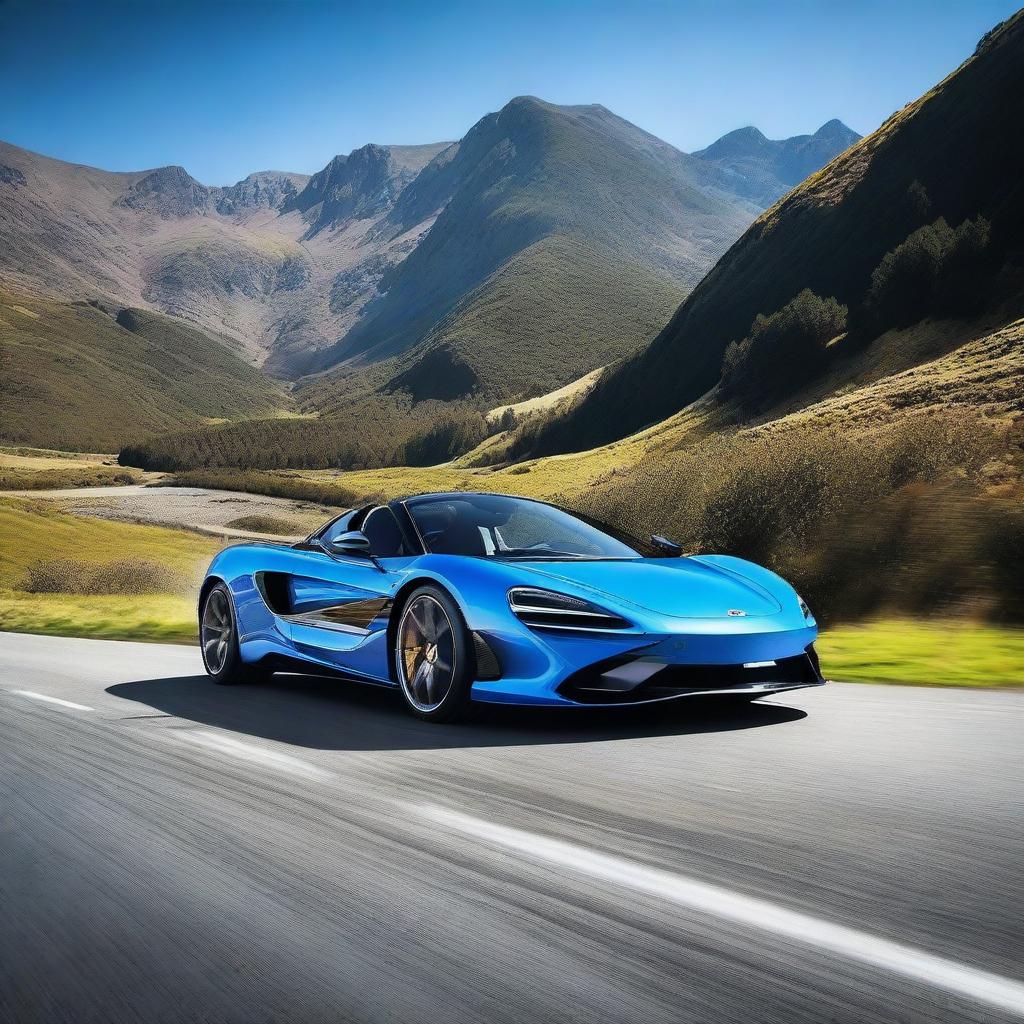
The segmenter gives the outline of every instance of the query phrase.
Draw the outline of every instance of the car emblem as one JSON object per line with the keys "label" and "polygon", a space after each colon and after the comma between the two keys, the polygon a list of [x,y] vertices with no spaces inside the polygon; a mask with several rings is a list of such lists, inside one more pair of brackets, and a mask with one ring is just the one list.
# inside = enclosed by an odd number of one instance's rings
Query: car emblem
{"label": "car emblem", "polygon": [[729,609],[726,614],[731,617],[741,617],[746,616],[747,613],[743,610],[739,609]]}

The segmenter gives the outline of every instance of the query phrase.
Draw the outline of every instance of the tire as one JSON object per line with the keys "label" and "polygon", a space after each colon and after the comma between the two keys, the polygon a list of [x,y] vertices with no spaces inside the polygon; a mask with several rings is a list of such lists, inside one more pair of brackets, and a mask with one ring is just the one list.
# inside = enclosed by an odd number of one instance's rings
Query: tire
{"label": "tire", "polygon": [[212,681],[221,685],[232,685],[249,682],[258,682],[268,677],[270,673],[256,665],[247,664],[242,660],[239,647],[237,620],[230,592],[225,584],[219,583],[210,588],[203,600],[199,615],[200,647],[205,668]]}
{"label": "tire", "polygon": [[438,587],[427,584],[416,589],[404,604],[395,633],[393,652],[395,676],[406,707],[415,717],[432,722],[451,722],[463,717],[469,710],[471,688],[474,676],[474,658],[468,630],[458,607],[449,595]]}

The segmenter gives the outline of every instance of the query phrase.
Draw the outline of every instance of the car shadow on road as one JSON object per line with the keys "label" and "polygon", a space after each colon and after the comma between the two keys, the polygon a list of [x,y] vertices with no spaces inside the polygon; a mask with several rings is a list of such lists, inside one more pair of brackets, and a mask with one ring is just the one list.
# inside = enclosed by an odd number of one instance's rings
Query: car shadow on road
{"label": "car shadow on road", "polygon": [[805,711],[777,704],[748,703],[710,704],[690,699],[634,708],[580,708],[550,709],[476,705],[469,721],[445,725],[421,722],[406,714],[398,692],[382,687],[357,685],[331,678],[279,674],[265,683],[226,687],[214,685],[205,674],[179,677],[145,679],[110,686],[107,693],[185,720],[293,745],[326,750],[377,750],[432,749],[574,743],[644,737],[726,732],[795,722],[806,717]]}

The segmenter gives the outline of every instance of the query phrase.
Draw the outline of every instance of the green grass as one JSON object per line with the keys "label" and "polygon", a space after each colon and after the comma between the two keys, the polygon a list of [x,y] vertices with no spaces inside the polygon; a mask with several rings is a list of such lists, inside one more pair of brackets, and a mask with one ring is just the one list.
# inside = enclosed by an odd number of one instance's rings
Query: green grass
{"label": "green grass", "polygon": [[29,594],[0,590],[0,631],[108,639],[174,643],[194,643],[196,639],[196,615],[194,599],[176,595],[143,595],[139,596],[101,595]]}
{"label": "green grass", "polygon": [[[43,502],[16,498],[0,498],[0,630],[55,635],[187,643],[195,640],[195,594],[208,561],[222,545],[220,541],[182,530],[115,522],[58,512]],[[83,572],[125,561],[155,564],[166,570],[177,592],[126,594],[26,593],[28,570],[58,556],[81,564]]]}
{"label": "green grass", "polygon": [[[839,626],[824,633],[818,644],[826,676],[837,681],[927,686],[1024,687],[1024,630],[995,628],[955,622],[917,623],[893,620],[857,626]],[[195,643],[196,636],[194,598],[174,595],[94,596],[15,593],[0,591],[0,631],[169,643]]]}
{"label": "green grass", "polygon": [[67,303],[0,290],[0,315],[4,366],[0,386],[0,437],[7,445],[96,452],[116,450],[128,441],[195,425],[213,419],[268,415],[290,404],[277,385],[212,338],[168,317],[136,309],[113,314],[84,303]]}
{"label": "green grass", "polygon": [[991,627],[956,621],[915,622],[907,620],[883,620],[860,625],[838,626],[824,632],[817,644],[825,676],[838,681],[970,687],[1024,686],[1024,629]]}
{"label": "green grass", "polygon": [[57,512],[45,503],[28,499],[0,498],[0,591],[20,590],[25,585],[28,568],[41,561],[62,557],[93,566],[131,559],[159,563],[189,587],[201,580],[206,564],[223,545],[219,540],[178,529],[123,523]]}

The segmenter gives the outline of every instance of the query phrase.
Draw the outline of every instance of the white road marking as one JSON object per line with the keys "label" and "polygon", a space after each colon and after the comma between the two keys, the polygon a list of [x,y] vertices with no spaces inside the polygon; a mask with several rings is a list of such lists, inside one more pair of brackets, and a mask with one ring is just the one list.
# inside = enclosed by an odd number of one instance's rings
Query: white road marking
{"label": "white road marking", "polygon": [[786,937],[965,997],[1024,1016],[1024,984],[910,947],[719,887],[556,839],[497,824],[432,805],[411,805],[412,811],[440,825],[531,858],[661,898],[727,920]]}
{"label": "white road marking", "polygon": [[314,779],[328,779],[333,777],[331,773],[303,760],[284,753],[245,743],[228,736],[205,730],[174,730],[165,734],[183,738],[217,752],[245,761]]}
{"label": "white road marking", "polygon": [[10,690],[11,693],[32,699],[61,706],[69,709],[90,712],[95,710],[94,708],[81,704],[32,691],[24,690]]}

